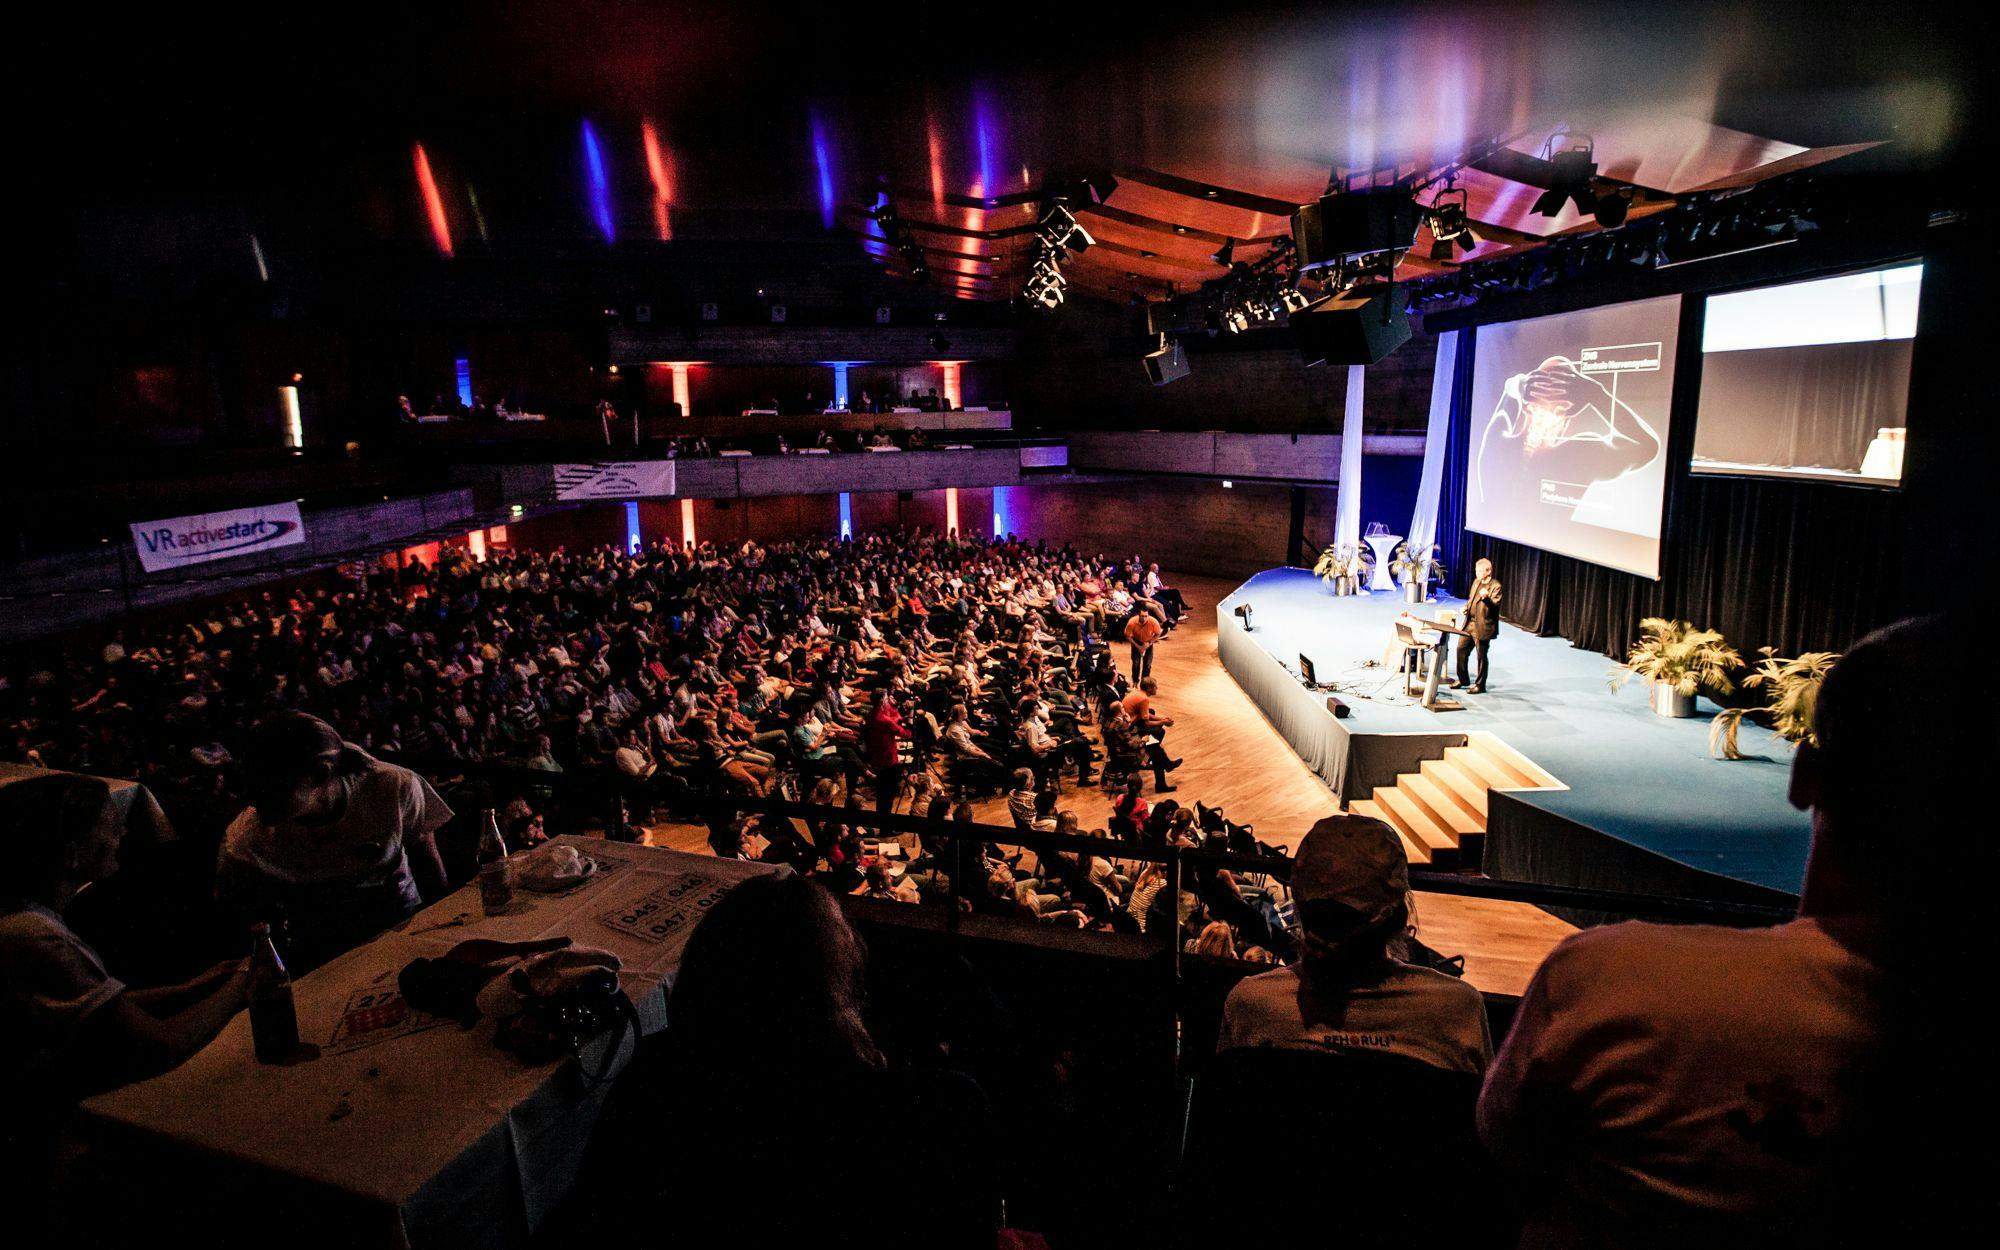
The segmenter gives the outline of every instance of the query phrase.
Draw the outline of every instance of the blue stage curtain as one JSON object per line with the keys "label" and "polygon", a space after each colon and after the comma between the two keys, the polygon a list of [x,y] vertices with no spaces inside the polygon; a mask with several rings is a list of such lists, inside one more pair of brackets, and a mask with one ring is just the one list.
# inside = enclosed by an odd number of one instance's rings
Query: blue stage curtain
{"label": "blue stage curtain", "polygon": [[1434,538],[1440,548],[1438,558],[1446,568],[1448,583],[1461,597],[1471,584],[1470,566],[1473,558],[1466,554],[1469,535],[1465,528],[1469,455],[1469,409],[1478,331],[1468,328],[1459,333],[1453,372],[1451,401],[1453,416],[1448,428]]}

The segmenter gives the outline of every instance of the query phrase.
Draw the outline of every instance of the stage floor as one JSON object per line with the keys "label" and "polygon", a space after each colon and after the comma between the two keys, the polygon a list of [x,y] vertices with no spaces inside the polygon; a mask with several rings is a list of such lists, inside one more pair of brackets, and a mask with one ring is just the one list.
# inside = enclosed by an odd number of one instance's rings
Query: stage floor
{"label": "stage floor", "polygon": [[[1609,689],[1612,661],[1557,638],[1539,638],[1505,626],[1490,650],[1490,692],[1480,697],[1452,691],[1465,710],[1433,712],[1404,696],[1394,667],[1380,667],[1393,639],[1393,620],[1407,606],[1398,593],[1336,598],[1308,570],[1287,568],[1259,573],[1227,597],[1217,610],[1224,629],[1236,624],[1228,612],[1244,601],[1253,605],[1250,639],[1295,675],[1301,652],[1313,661],[1317,679],[1350,705],[1347,732],[1358,735],[1491,731],[1567,785],[1567,790],[1518,792],[1517,800],[1695,869],[1795,895],[1800,888],[1810,836],[1809,818],[1786,801],[1791,748],[1771,732],[1746,723],[1741,732],[1742,761],[1715,760],[1708,751],[1709,720],[1717,709],[1704,698],[1692,719],[1668,719],[1652,713],[1639,683]],[[1421,616],[1456,601],[1421,606]]]}

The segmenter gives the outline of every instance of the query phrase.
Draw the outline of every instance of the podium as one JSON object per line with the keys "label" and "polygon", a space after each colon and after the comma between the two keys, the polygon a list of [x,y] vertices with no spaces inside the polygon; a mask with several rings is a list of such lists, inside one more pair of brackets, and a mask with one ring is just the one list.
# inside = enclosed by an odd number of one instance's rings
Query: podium
{"label": "podium", "polygon": [[[1412,679],[1420,681],[1422,706],[1431,711],[1462,710],[1462,704],[1448,697],[1440,698],[1439,691],[1442,669],[1448,658],[1451,636],[1470,637],[1468,631],[1454,624],[1443,621],[1425,621],[1407,612],[1398,615],[1395,622],[1397,641],[1402,650],[1403,661],[1399,667],[1403,678],[1403,691],[1406,696],[1415,696],[1420,692],[1412,687]],[[1409,663],[1412,653],[1419,658],[1415,667]]]}

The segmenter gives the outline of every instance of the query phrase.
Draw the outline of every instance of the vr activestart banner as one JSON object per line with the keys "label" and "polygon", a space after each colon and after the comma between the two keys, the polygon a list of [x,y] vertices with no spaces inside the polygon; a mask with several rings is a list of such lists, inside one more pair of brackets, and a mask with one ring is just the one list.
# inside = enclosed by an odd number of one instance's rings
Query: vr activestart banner
{"label": "vr activestart banner", "polygon": [[134,546],[146,572],[163,572],[205,562],[254,554],[266,550],[302,544],[305,540],[302,519],[296,501],[131,524]]}

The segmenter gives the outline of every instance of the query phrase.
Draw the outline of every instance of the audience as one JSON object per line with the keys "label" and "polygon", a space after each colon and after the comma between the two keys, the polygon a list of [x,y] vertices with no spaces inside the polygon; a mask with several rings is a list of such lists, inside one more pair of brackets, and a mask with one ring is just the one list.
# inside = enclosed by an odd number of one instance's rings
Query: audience
{"label": "audience", "polygon": [[1967,975],[1942,963],[1925,930],[1966,923],[1934,909],[1935,860],[1909,842],[1953,823],[1947,800],[1896,780],[1958,775],[1972,751],[1951,690],[1935,681],[1935,661],[1965,635],[1936,618],[1901,623],[1857,643],[1830,671],[1817,698],[1813,741],[1797,748],[1791,800],[1813,814],[1813,839],[1797,921],[1765,929],[1631,923],[1590,928],[1566,941],[1540,966],[1490,1073],[1479,1107],[1479,1133],[1532,1199],[1527,1241],[1550,1246],[1924,1244],[1970,1202],[1985,1173],[1925,1127],[1951,1122],[1953,1105],[1975,1108],[1979,1126],[1992,1111],[1990,1064],[1950,1062],[1971,1020],[1952,1011]]}
{"label": "audience", "polygon": [[62,1120],[78,1098],[169,1070],[205,1046],[248,1001],[243,960],[227,960],[179,984],[143,989],[127,987],[64,921],[72,901],[117,868],[119,836],[105,817],[111,811],[103,781],[55,773],[0,786],[0,900],[0,1092],[0,1193],[23,1245],[38,1244],[35,1234],[58,1163],[58,1141]]}
{"label": "audience", "polygon": [[1293,858],[1291,889],[1302,932],[1303,956],[1297,964],[1239,981],[1226,1000],[1218,1049],[1261,1047],[1399,1055],[1451,1071],[1481,1073],[1493,1055],[1485,1008],[1480,992],[1458,979],[1404,962],[1396,956],[1409,925],[1409,883],[1406,856],[1392,828],[1373,818],[1345,814],[1320,820],[1305,837]]}
{"label": "audience", "polygon": [[[578,1202],[589,1239],[601,1244],[732,1244],[896,1247],[992,1247],[1000,1221],[984,1096],[973,1082],[950,1071],[898,1070],[885,1059],[864,1018],[865,950],[833,899],[816,883],[790,874],[744,881],[703,917],[691,937],[670,997],[670,1028],[646,1040],[611,1092],[592,1138]],[[880,1168],[899,1175],[893,1212],[877,1212],[868,1193]]]}
{"label": "audience", "polygon": [[434,834],[453,815],[428,782],[410,770],[377,759],[342,739],[330,725],[304,712],[280,712],[259,720],[246,747],[251,804],[225,831],[216,869],[216,893],[225,910],[245,922],[264,921],[284,929],[293,971],[304,971],[400,922],[419,908],[424,893],[440,898],[449,884]]}

